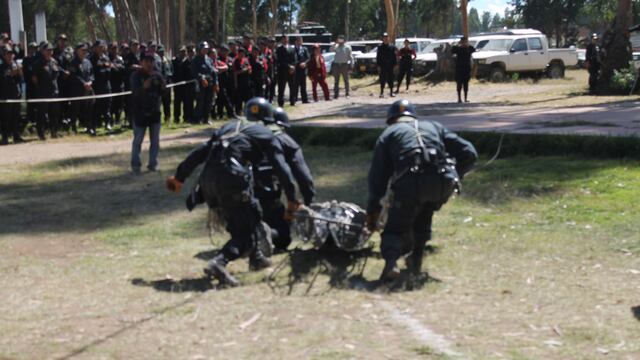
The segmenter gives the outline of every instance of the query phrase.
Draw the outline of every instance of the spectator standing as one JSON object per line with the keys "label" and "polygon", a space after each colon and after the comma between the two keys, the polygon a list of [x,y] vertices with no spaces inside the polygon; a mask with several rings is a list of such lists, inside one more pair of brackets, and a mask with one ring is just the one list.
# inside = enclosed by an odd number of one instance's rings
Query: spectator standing
{"label": "spectator standing", "polygon": [[[15,62],[15,49],[6,43],[1,50],[2,63],[0,65],[0,99],[5,100],[12,99],[16,100],[21,98],[22,94],[22,90],[21,86],[23,79],[23,75],[22,68]],[[8,103],[6,104],[0,104],[0,130],[2,137],[0,141],[0,145],[7,145],[9,142],[9,137],[12,137],[14,143],[24,142],[19,133],[20,107],[21,103]]]}
{"label": "spectator standing", "polygon": [[242,113],[243,107],[244,104],[251,99],[252,95],[251,82],[251,76],[252,70],[250,62],[246,55],[246,49],[242,48],[238,48],[237,56],[233,63],[233,73],[236,92],[235,107],[235,112],[238,114]]}
{"label": "spectator standing", "polygon": [[405,39],[403,48],[398,51],[399,63],[398,83],[397,86],[396,93],[399,93],[402,82],[406,76],[406,90],[408,93],[413,73],[413,62],[417,56],[415,51],[410,45],[410,41],[407,39]]}
{"label": "spectator standing", "polygon": [[[161,73],[164,79],[166,84],[170,84],[173,74],[173,70],[171,61],[165,56],[165,49],[163,45],[159,44],[157,48],[157,55],[159,56],[161,64]],[[168,88],[162,98],[162,105],[164,117],[164,120],[167,124],[170,120],[171,116],[171,90],[172,89]]]}
{"label": "spectator standing", "polygon": [[351,68],[354,62],[351,45],[346,44],[344,35],[339,35],[334,47],[335,55],[330,71],[334,77],[334,99],[339,99],[339,84],[341,76],[343,80],[345,88],[345,96],[349,99],[350,91],[349,81]]}
{"label": "spectator standing", "polygon": [[468,38],[462,37],[458,45],[452,47],[452,54],[456,55],[455,72],[456,87],[458,98],[458,103],[462,103],[461,91],[464,90],[464,101],[468,103],[468,98],[469,82],[471,77],[472,61],[472,55],[475,51],[474,47],[469,45]]}
{"label": "spectator standing", "polygon": [[[33,64],[32,82],[35,89],[35,98],[44,99],[59,97],[58,78],[65,72],[53,57],[53,46],[48,42],[43,42],[40,46],[40,53],[37,59]],[[60,121],[60,107],[58,102],[44,102],[42,103],[37,103],[37,120],[36,125],[38,136],[41,140],[45,140],[45,130],[48,125],[52,138],[57,138]]]}
{"label": "spectator standing", "polygon": [[[98,40],[94,43],[93,52],[90,59],[94,73],[94,78],[93,89],[96,95],[100,95],[111,94],[111,87],[110,80],[112,65],[110,59],[106,53],[107,45],[104,40]],[[96,128],[104,121],[104,126],[107,131],[112,131],[113,121],[110,111],[111,107],[111,97],[96,99],[95,104],[93,118],[89,128],[89,134],[96,137]]]}
{"label": "spectator standing", "polygon": [[[124,92],[126,79],[125,76],[125,65],[123,57],[120,54],[119,44],[114,41],[109,46],[109,59],[112,65],[110,80],[111,91],[114,93],[119,93]],[[110,112],[115,124],[120,124],[122,113],[124,109],[124,97],[122,96],[112,97]]]}
{"label": "spectator standing", "polygon": [[[93,95],[93,87],[94,75],[91,62],[87,59],[88,47],[85,43],[76,44],[75,51],[75,56],[72,60],[68,68],[69,74],[70,95],[73,97],[86,96]],[[71,127],[73,132],[77,133],[78,122],[86,127],[94,116],[92,115],[94,100],[79,100],[71,102]]]}
{"label": "spectator standing", "polygon": [[264,88],[266,76],[266,71],[267,67],[266,63],[266,59],[264,59],[260,50],[257,46],[254,46],[249,60],[251,67],[251,83],[252,97],[264,97]]}
{"label": "spectator standing", "polygon": [[383,33],[382,39],[383,43],[377,47],[377,58],[376,60],[379,74],[380,90],[380,98],[384,98],[384,93],[385,85],[388,85],[391,97],[395,97],[394,90],[394,69],[397,63],[397,49],[395,45],[390,43],[389,37],[387,33]]}
{"label": "spectator standing", "polygon": [[281,35],[280,42],[276,50],[277,77],[278,97],[278,104],[281,108],[284,106],[284,101],[285,89],[288,83],[289,89],[290,105],[295,105],[294,83],[295,69],[295,54],[288,44],[288,40],[286,35]]}
{"label": "spectator standing", "polygon": [[218,86],[213,62],[208,55],[210,48],[208,42],[204,41],[198,45],[199,53],[193,60],[191,66],[192,76],[197,80],[195,88],[196,101],[196,105],[194,117],[194,123],[208,123],[209,119],[209,115],[213,104],[214,88]]}
{"label": "spectator standing", "polygon": [[[183,44],[179,49],[178,53],[172,60],[172,66],[173,70],[172,81],[174,83],[178,83],[186,80],[187,78],[184,73],[183,68],[183,63],[186,59],[187,55],[187,48]],[[176,124],[180,123],[180,120],[183,113],[183,109],[185,106],[185,89],[187,85],[173,87],[173,115],[174,123]]]}
{"label": "spectator standing", "polygon": [[313,46],[313,53],[310,60],[308,64],[309,77],[311,81],[312,85],[312,92],[314,101],[318,102],[317,86],[320,85],[324,95],[325,101],[330,101],[329,89],[326,81],[327,73],[325,61],[321,53],[320,48],[318,44]]}
{"label": "spectator standing", "polygon": [[166,89],[166,84],[162,75],[157,72],[155,66],[155,57],[150,53],[144,55],[142,59],[141,67],[133,73],[130,80],[132,95],[133,124],[134,136],[132,145],[131,166],[134,174],[139,174],[142,164],[140,156],[142,143],[147,129],[149,129],[150,146],[148,168],[149,171],[156,171],[158,167],[158,155],[160,146],[161,112],[160,110],[162,97]]}
{"label": "spectator standing", "polygon": [[309,103],[306,84],[307,80],[307,65],[310,58],[309,51],[303,44],[302,37],[297,37],[295,41],[294,51],[295,57],[295,72],[294,89],[293,93],[295,93],[294,100],[293,106],[298,99],[298,95],[300,95],[302,103],[305,104]]}

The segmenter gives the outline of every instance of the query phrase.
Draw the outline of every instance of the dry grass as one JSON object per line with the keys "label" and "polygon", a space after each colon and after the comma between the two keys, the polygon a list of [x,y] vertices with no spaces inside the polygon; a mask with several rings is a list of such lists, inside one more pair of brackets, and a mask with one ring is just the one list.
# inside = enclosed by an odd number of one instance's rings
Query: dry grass
{"label": "dry grass", "polygon": [[[631,311],[639,301],[640,248],[637,199],[638,162],[551,158],[517,158],[501,161],[467,178],[463,197],[450,202],[435,219],[435,250],[424,262],[431,278],[416,290],[388,294],[368,291],[383,265],[376,252],[368,260],[362,278],[345,270],[344,259],[333,255],[327,272],[318,253],[301,250],[274,258],[276,262],[291,261],[270,286],[264,279],[270,272],[248,273],[245,260],[230,265],[245,285],[236,289],[216,291],[201,276],[201,269],[212,250],[205,227],[206,210],[200,209],[189,215],[183,207],[183,199],[164,192],[162,181],[189,149],[182,147],[162,151],[162,173],[133,177],[125,174],[127,155],[112,155],[99,158],[9,167],[0,179],[0,287],[4,296],[0,307],[0,358],[171,358],[376,359],[445,358],[428,344],[424,344],[386,311],[389,305],[448,338],[467,359],[596,359],[604,357],[626,359],[640,357],[640,323]],[[305,151],[318,182],[320,200],[336,198],[363,203],[366,196],[366,173],[369,154],[356,149],[309,148]],[[304,295],[317,270],[325,269]],[[226,235],[220,234],[213,239],[221,245]]]}

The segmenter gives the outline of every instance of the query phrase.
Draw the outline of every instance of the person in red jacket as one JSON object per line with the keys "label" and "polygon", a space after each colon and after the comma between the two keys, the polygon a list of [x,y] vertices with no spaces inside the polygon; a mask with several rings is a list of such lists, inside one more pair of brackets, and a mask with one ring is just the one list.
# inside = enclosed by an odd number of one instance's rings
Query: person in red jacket
{"label": "person in red jacket", "polygon": [[316,103],[318,100],[317,87],[318,83],[321,87],[326,101],[330,101],[329,92],[328,86],[326,81],[327,73],[325,61],[321,53],[320,48],[318,44],[313,46],[313,53],[311,58],[308,64],[308,76],[310,77],[312,84],[313,99]]}

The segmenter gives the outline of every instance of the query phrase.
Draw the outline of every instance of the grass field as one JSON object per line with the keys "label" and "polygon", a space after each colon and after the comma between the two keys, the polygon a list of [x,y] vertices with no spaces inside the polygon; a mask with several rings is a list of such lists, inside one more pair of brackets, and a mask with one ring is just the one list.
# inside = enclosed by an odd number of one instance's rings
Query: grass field
{"label": "grass field", "polygon": [[[435,217],[433,251],[425,260],[425,275],[414,289],[403,288],[390,293],[374,290],[374,281],[383,267],[375,245],[369,258],[321,254],[301,247],[288,255],[278,255],[274,262],[287,265],[269,283],[265,280],[272,270],[248,274],[245,259],[230,265],[244,285],[234,289],[216,290],[200,275],[204,263],[224,241],[225,234],[216,234],[211,245],[206,227],[206,209],[186,213],[183,196],[177,197],[164,191],[163,180],[190,149],[183,147],[162,149],[161,172],[135,177],[127,173],[128,155],[124,154],[4,167],[0,172],[0,359],[87,358],[206,359],[210,358],[331,359],[440,359],[451,358],[423,338],[425,327],[447,339],[454,351],[469,359],[640,359],[640,213],[638,206],[640,169],[637,162],[567,158],[512,158],[500,160],[467,177],[462,197],[453,200]],[[356,148],[308,147],[305,152],[318,185],[319,200],[338,199],[363,204],[366,199],[366,175],[370,154]],[[354,269],[366,264],[362,276]]]}

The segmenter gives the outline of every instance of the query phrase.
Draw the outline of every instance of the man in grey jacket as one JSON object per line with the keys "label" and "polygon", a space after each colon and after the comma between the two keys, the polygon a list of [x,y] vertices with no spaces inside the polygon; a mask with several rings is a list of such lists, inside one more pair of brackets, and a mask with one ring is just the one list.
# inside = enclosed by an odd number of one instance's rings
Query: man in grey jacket
{"label": "man in grey jacket", "polygon": [[335,57],[331,67],[331,72],[335,79],[334,88],[334,98],[339,99],[339,83],[341,75],[344,80],[346,97],[349,98],[350,89],[349,84],[350,69],[354,62],[353,59],[351,46],[345,43],[345,39],[344,35],[339,35],[334,47]]}

